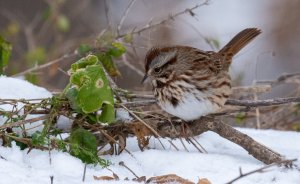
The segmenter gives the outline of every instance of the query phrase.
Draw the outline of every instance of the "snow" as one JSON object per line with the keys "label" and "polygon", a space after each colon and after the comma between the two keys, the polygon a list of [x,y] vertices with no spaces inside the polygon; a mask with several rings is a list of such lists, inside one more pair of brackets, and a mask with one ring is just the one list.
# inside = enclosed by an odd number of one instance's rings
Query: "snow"
{"label": "snow", "polygon": [[130,116],[129,112],[122,108],[117,108],[116,111],[116,120],[120,120],[125,122],[129,122],[133,120],[134,119]]}
{"label": "snow", "polygon": [[[108,167],[122,179],[127,178],[131,179],[135,177],[126,169],[118,164],[122,161],[139,176],[144,176],[149,177],[173,173],[195,182],[200,178],[207,178],[213,183],[224,183],[239,175],[239,166],[245,172],[264,166],[264,164],[258,161],[246,153],[243,149],[232,143],[223,139],[216,134],[208,132],[201,135],[196,138],[200,143],[208,152],[207,154],[200,153],[191,145],[185,142],[189,152],[185,151],[179,140],[172,140],[181,151],[176,151],[167,140],[162,139],[163,144],[167,147],[164,151],[156,139],[151,139],[150,147],[154,148],[141,152],[138,147],[135,138],[130,138],[127,140],[128,150],[134,155],[132,156],[124,151],[121,155],[107,156],[103,157],[113,163]],[[49,155],[48,151],[33,150],[27,154],[28,150],[21,151],[16,145],[11,148],[0,147],[0,156],[6,159],[0,159],[0,183],[37,183],[41,184],[50,182],[50,176],[54,176],[54,184],[75,183],[82,183],[82,179],[84,164],[78,159],[71,156],[66,153],[55,151],[51,151],[51,156],[52,164],[49,163]],[[293,132],[285,132],[270,130],[262,130],[240,129],[243,132],[249,135],[258,141],[283,154],[288,158],[296,158],[300,159],[300,147],[295,144],[300,141],[300,134]],[[244,178],[236,183],[260,184],[275,183],[298,184],[300,180],[300,172],[296,169],[277,168],[275,167],[264,173],[258,173]],[[94,176],[112,176],[111,172],[98,166],[89,165],[86,172],[86,183],[100,183],[92,178]],[[106,183],[135,183],[134,182],[119,181]],[[299,160],[296,164],[300,164]]]}
{"label": "snow", "polygon": [[[34,85],[26,81],[20,79],[12,78],[4,76],[0,76],[0,99],[32,99],[47,98],[53,96],[50,92],[43,88]],[[25,129],[31,129],[26,132],[30,135],[36,131],[41,131],[43,127],[44,126],[37,126],[43,123],[41,122],[43,121],[38,121],[33,123],[25,125]],[[7,105],[0,105],[0,109],[4,110],[5,111],[10,111],[13,109],[13,105],[5,104]],[[19,128],[14,128],[14,130],[17,134],[21,135],[23,131]],[[26,119],[36,118],[42,115],[28,115]],[[6,118],[0,116],[0,126],[5,122]],[[17,108],[17,109],[21,109],[24,105],[23,103],[18,103]],[[20,115],[22,115],[24,111],[21,111]],[[38,103],[39,100],[34,101]],[[37,128],[32,128],[35,127]]]}
{"label": "snow", "polygon": [[[147,178],[166,174],[175,174],[191,181],[197,182],[199,178],[206,178],[214,184],[224,183],[234,178],[239,175],[239,167],[245,172],[253,170],[265,165],[253,157],[240,147],[222,138],[216,134],[211,132],[207,132],[194,138],[206,149],[207,153],[199,153],[198,150],[184,140],[184,143],[188,150],[187,152],[179,140],[171,140],[179,148],[179,152],[174,149],[168,141],[168,139],[160,139],[166,148],[164,151],[157,139],[151,138],[148,150],[140,151],[138,147],[136,138],[132,137],[127,139],[127,148],[131,154],[124,151],[119,155],[107,155],[102,157],[111,161],[110,170],[92,165],[87,165],[85,183],[102,183],[117,184],[136,183],[132,181],[123,181],[124,178],[134,179],[134,176],[126,169],[118,164],[122,161],[139,176],[146,176]],[[54,150],[50,152],[32,149],[28,154],[28,149],[21,150],[14,143],[11,148],[0,146],[0,183],[11,184],[15,183],[30,184],[49,184],[52,175],[54,184],[82,183],[84,164],[78,159],[73,157],[68,154]],[[289,159],[300,158],[300,133],[283,131],[267,130],[258,130],[239,128],[239,130],[247,134],[259,142],[284,155]],[[4,77],[0,77],[0,98],[33,98],[50,97],[51,95],[47,90],[34,86],[21,80]],[[290,169],[273,167],[266,172],[253,174],[236,182],[242,184],[266,184],[271,183],[300,184],[300,172],[298,168]],[[117,174],[121,180],[119,181],[98,181],[94,180],[93,176],[112,176],[112,171]],[[299,167],[300,163],[298,160],[295,164]]]}

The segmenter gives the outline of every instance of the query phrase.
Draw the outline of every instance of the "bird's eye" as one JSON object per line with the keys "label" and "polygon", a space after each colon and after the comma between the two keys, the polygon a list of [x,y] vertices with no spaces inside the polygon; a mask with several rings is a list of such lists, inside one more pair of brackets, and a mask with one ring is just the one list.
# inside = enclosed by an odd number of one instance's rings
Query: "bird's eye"
{"label": "bird's eye", "polygon": [[161,68],[154,68],[154,72],[156,73],[160,73],[161,72]]}

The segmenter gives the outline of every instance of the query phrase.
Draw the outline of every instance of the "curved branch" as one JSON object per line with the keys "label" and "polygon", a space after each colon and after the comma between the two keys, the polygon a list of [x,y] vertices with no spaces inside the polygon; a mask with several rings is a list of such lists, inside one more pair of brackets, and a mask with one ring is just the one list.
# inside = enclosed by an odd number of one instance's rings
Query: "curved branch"
{"label": "curved branch", "polygon": [[[186,124],[188,127],[183,130],[182,122],[178,122],[174,121],[172,123],[168,122],[156,122],[152,121],[149,125],[155,129],[161,137],[175,139],[173,138],[191,137],[199,135],[207,131],[211,131],[216,133],[222,137],[240,146],[246,150],[250,155],[266,164],[278,163],[285,160],[283,156],[267,147],[257,142],[253,139],[247,135],[222,122],[221,121],[211,117],[202,117],[202,118]],[[156,136],[150,131],[141,130],[141,126],[145,126],[136,122],[134,123],[127,123],[119,126],[123,126],[122,131],[126,130],[130,134],[136,134],[135,129],[137,127],[139,127],[139,131],[144,131],[143,136]],[[114,129],[116,128],[114,125]],[[124,130],[124,126],[126,127]]]}

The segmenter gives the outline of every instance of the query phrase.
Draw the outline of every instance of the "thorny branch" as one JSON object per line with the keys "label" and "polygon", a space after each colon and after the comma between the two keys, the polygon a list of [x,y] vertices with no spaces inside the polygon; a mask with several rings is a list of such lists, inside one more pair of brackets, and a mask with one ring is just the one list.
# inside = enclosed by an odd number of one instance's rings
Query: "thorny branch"
{"label": "thorny branch", "polygon": [[[195,5],[194,7],[186,9],[182,11],[181,11],[169,16],[168,18],[161,20],[155,23],[152,23],[151,21],[142,28],[137,30],[134,30],[130,33],[133,34],[139,34],[147,30],[163,24],[171,20],[173,20],[177,17],[183,14],[190,13],[188,14],[194,15],[194,13],[192,11],[196,9],[205,5],[208,5],[209,1],[210,0],[205,0],[203,3]],[[117,39],[125,37],[128,34],[126,33],[127,34],[122,34],[118,35]]]}

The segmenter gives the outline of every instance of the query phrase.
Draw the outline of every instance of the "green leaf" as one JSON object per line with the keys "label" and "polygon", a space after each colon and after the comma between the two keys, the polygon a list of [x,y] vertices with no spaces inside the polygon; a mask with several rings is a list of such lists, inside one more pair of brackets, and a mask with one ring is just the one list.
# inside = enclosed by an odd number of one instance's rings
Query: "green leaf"
{"label": "green leaf", "polygon": [[97,57],[93,55],[89,55],[87,56],[83,58],[82,58],[75,63],[71,65],[71,71],[69,72],[73,73],[71,72],[76,72],[76,70],[81,69],[87,68],[85,67],[89,65],[93,65],[95,64],[99,61]]}
{"label": "green leaf", "polygon": [[58,150],[60,150],[64,152],[68,151],[67,150],[67,145],[65,141],[59,139],[55,139],[55,142],[58,148]]}
{"label": "green leaf", "polygon": [[4,69],[7,65],[9,61],[9,59],[11,55],[12,47],[10,43],[5,40],[0,36],[0,75],[3,74],[4,70]]}
{"label": "green leaf", "polygon": [[40,131],[36,131],[36,132],[32,134],[32,144],[36,146],[41,146],[46,144],[46,139],[45,135],[41,132]]}
{"label": "green leaf", "polygon": [[78,105],[76,100],[78,93],[78,89],[74,87],[70,88],[66,91],[66,96],[68,99],[70,103],[71,108],[76,111],[79,112],[81,112],[81,109]]}
{"label": "green leaf", "polygon": [[83,55],[91,51],[92,49],[92,47],[88,45],[84,44],[80,44],[79,48],[78,49],[78,50],[81,56],[82,55]]}
{"label": "green leaf", "polygon": [[17,146],[19,146],[21,150],[23,150],[29,147],[28,146],[28,145],[22,142],[20,142],[16,140],[13,141],[15,141]]}
{"label": "green leaf", "polygon": [[56,21],[56,25],[59,31],[64,32],[68,32],[70,28],[70,22],[68,18],[69,17],[67,17],[64,15],[59,15]]}
{"label": "green leaf", "polygon": [[71,73],[70,82],[69,88],[65,90],[65,96],[69,99],[71,107],[78,112],[87,114],[96,112],[102,108],[102,112],[100,116],[101,122],[106,123],[113,122],[115,118],[113,93],[105,74],[101,64],[98,61],[98,57],[90,55],[81,59],[77,62],[72,65]]}
{"label": "green leaf", "polygon": [[111,88],[110,88],[108,80],[107,80],[103,70],[100,65],[95,65],[91,66],[87,66],[86,70],[84,71],[85,73],[82,85],[79,90],[78,95],[78,100],[84,112],[89,113],[94,112],[100,108],[104,102],[113,104],[113,96]]}
{"label": "green leaf", "polygon": [[113,122],[115,119],[115,113],[114,106],[109,103],[108,103],[104,105],[103,106],[101,114],[98,119],[101,122]]}
{"label": "green leaf", "polygon": [[122,43],[116,42],[114,42],[111,44],[112,46],[108,51],[107,53],[112,56],[115,57],[119,57],[126,52],[126,48],[124,47]]}
{"label": "green leaf", "polygon": [[116,65],[115,64],[112,59],[112,56],[106,53],[102,53],[97,55],[99,59],[109,74],[114,77],[116,76],[120,76],[121,75]]}
{"label": "green leaf", "polygon": [[83,162],[88,164],[93,163],[97,163],[99,162],[99,158],[97,154],[97,142],[96,138],[93,134],[86,130],[81,128],[79,128],[71,132],[70,138],[70,142],[71,154],[72,155],[82,160]]}

